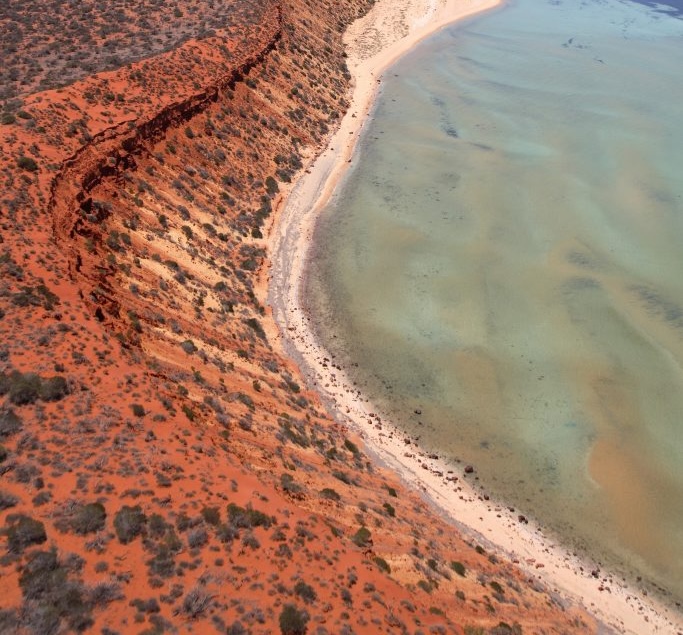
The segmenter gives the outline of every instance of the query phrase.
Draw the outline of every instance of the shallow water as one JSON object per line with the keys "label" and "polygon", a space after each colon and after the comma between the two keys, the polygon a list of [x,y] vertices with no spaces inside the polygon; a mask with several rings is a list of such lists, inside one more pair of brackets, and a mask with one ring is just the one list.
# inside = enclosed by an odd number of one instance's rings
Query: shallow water
{"label": "shallow water", "polygon": [[420,46],[387,73],[381,99],[366,131],[355,167],[319,222],[306,290],[318,333],[327,348],[352,366],[353,377],[373,401],[426,446],[476,465],[481,484],[603,561],[625,566],[683,599],[683,240],[683,22],[675,12],[619,0],[573,2],[518,0],[500,11],[445,31]]}

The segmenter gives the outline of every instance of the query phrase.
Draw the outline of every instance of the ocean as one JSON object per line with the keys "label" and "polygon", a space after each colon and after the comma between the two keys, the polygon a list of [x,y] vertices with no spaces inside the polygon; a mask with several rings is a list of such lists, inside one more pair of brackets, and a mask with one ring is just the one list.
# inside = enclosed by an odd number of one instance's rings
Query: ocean
{"label": "ocean", "polygon": [[427,449],[449,457],[455,465],[473,464],[482,489],[538,520],[571,547],[676,601],[683,601],[683,11],[683,3],[616,0],[513,0],[500,10],[448,28],[421,44],[385,73],[380,97],[366,128],[352,168],[318,222],[304,292],[318,337],[375,405]]}

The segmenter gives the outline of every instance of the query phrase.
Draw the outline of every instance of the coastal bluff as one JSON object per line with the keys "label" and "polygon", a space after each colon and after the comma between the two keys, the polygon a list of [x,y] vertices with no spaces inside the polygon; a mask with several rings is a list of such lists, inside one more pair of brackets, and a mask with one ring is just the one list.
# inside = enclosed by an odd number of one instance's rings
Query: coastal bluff
{"label": "coastal bluff", "polygon": [[[115,9],[84,3],[62,5],[62,13],[45,15],[45,4],[31,0],[0,15],[9,32],[0,106],[0,474],[0,630],[4,633],[458,633],[600,633],[593,617],[518,567],[488,541],[463,531],[370,454],[361,439],[341,425],[284,352],[267,301],[268,233],[290,190],[324,146],[348,108],[351,79],[342,36],[350,25],[374,6],[372,0],[213,2],[178,0],[172,9],[144,0]],[[75,33],[67,51],[62,31]],[[107,51],[100,60],[91,49]]]}

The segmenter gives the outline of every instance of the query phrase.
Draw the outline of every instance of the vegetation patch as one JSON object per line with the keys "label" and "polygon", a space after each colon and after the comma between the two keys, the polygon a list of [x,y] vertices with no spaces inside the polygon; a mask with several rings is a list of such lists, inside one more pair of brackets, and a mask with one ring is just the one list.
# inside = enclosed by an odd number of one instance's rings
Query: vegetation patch
{"label": "vegetation patch", "polygon": [[23,624],[31,633],[83,632],[93,625],[92,609],[95,602],[106,603],[121,596],[108,588],[104,594],[102,589],[94,589],[89,593],[80,582],[69,578],[69,569],[60,562],[54,549],[34,553],[22,571],[19,582],[25,602],[25,610],[22,611]]}
{"label": "vegetation patch", "polygon": [[90,503],[79,507],[76,511],[70,523],[71,527],[75,533],[83,535],[96,532],[104,529],[106,518],[106,512],[104,506],[100,503]]}
{"label": "vegetation patch", "polygon": [[466,569],[465,567],[461,562],[457,561],[452,561],[450,564],[451,569],[457,574],[461,576],[461,577],[465,577],[466,573]]}
{"label": "vegetation patch", "polygon": [[338,492],[331,488],[323,488],[320,493],[321,497],[329,500],[340,501],[341,497]]}
{"label": "vegetation patch", "polygon": [[361,526],[351,539],[357,546],[363,548],[369,546],[372,542],[370,530],[366,526]]}
{"label": "vegetation patch", "polygon": [[147,517],[142,511],[140,505],[132,507],[130,506],[123,506],[116,515],[114,519],[114,527],[119,541],[123,544],[127,544],[143,533],[146,529]]}
{"label": "vegetation patch", "polygon": [[28,516],[22,515],[8,516],[9,527],[5,528],[2,532],[7,536],[8,542],[8,549],[10,553],[19,554],[23,552],[27,547],[38,544],[44,543],[47,539],[45,528],[43,523]]}
{"label": "vegetation patch", "polygon": [[273,517],[250,507],[241,507],[231,502],[227,509],[229,521],[232,526],[236,528],[246,528],[261,527],[268,528],[276,521]]}
{"label": "vegetation patch", "polygon": [[[40,399],[47,402],[58,401],[69,394],[69,388],[65,376],[55,376],[47,378],[42,378],[36,373],[24,373],[14,370],[8,374],[0,373],[0,395],[7,395],[11,403],[15,405],[23,405],[32,404]],[[3,433],[0,427],[0,435]]]}
{"label": "vegetation patch", "polygon": [[279,623],[281,635],[305,635],[309,618],[308,614],[303,610],[299,610],[294,604],[285,604],[279,616]]}

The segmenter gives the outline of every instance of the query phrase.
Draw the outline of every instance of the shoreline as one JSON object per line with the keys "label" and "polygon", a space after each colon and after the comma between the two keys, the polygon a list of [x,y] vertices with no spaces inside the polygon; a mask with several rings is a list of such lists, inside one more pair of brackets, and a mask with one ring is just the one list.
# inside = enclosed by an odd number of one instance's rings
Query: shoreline
{"label": "shoreline", "polygon": [[683,633],[683,618],[668,607],[643,596],[606,571],[573,555],[533,523],[525,524],[502,504],[485,500],[463,477],[462,469],[426,453],[412,442],[405,444],[406,435],[375,415],[371,404],[349,381],[342,369],[327,366],[324,360],[327,354],[308,327],[308,319],[300,291],[317,216],[339,185],[351,162],[364,125],[375,103],[383,72],[421,40],[453,22],[502,6],[501,0],[379,0],[372,10],[348,29],[344,39],[349,53],[347,63],[353,78],[350,106],[339,127],[327,145],[290,190],[285,193],[268,241],[271,264],[268,276],[268,303],[281,332],[276,341],[300,365],[312,388],[316,389],[330,405],[337,418],[359,435],[375,458],[400,475],[405,482],[422,493],[465,534],[481,537],[526,573],[586,610],[610,628],[622,633]]}

